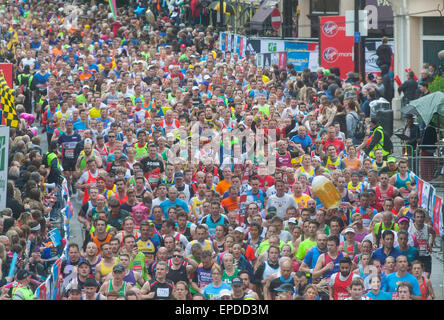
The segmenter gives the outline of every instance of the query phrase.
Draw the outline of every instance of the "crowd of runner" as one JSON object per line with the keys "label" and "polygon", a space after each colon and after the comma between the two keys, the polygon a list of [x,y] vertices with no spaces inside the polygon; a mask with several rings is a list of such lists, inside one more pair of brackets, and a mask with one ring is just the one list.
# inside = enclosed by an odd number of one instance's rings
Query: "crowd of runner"
{"label": "crowd of runner", "polygon": [[[436,238],[427,212],[419,207],[414,178],[406,160],[390,155],[377,119],[369,119],[368,101],[380,96],[381,80],[361,79],[354,73],[348,74],[345,81],[340,81],[338,70],[296,71],[290,63],[284,71],[273,65],[268,71],[255,66],[255,55],[247,52],[245,57],[218,50],[218,37],[211,28],[178,26],[168,18],[172,11],[164,10],[153,25],[144,25],[145,17],[136,17],[132,9],[120,9],[117,22],[111,18],[108,6],[78,6],[83,11],[75,24],[65,24],[70,11],[63,11],[63,4],[2,1],[0,20],[2,60],[14,64],[15,107],[21,119],[19,127],[10,129],[9,172],[7,186],[7,208],[0,213],[1,300],[34,300],[36,287],[48,277],[52,265],[67,245],[67,258],[62,262],[63,300],[155,299],[206,300],[341,300],[434,299],[431,283],[431,248]],[[47,233],[55,227],[52,216],[58,214],[57,199],[65,179],[72,199],[81,209],[74,214],[82,225],[84,243],[54,243]],[[339,207],[328,210],[311,189],[311,180],[322,174],[334,183],[342,197]],[[12,263],[16,265],[14,275],[8,274]]]}

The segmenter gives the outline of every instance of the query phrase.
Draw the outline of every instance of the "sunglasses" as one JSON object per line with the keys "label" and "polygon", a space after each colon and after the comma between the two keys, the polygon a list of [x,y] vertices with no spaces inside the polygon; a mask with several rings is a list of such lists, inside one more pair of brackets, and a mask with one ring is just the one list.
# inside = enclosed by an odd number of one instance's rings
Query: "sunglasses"
{"label": "sunglasses", "polygon": [[184,258],[180,255],[174,255],[171,257],[176,258]]}
{"label": "sunglasses", "polygon": [[115,138],[117,136],[107,136],[110,138]]}

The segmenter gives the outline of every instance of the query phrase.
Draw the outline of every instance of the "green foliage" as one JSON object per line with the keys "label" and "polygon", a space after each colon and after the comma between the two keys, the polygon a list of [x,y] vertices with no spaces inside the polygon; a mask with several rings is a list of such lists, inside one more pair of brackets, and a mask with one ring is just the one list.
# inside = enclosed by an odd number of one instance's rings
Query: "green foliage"
{"label": "green foliage", "polygon": [[444,75],[440,75],[435,77],[434,81],[429,84],[429,90],[431,93],[439,91],[444,91]]}

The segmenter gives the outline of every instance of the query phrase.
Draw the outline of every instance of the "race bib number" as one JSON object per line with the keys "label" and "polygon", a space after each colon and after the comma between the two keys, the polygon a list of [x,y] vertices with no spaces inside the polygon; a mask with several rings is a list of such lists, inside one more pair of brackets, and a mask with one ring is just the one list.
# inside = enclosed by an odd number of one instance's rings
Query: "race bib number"
{"label": "race bib number", "polygon": [[169,289],[167,288],[158,288],[157,291],[157,297],[169,297]]}

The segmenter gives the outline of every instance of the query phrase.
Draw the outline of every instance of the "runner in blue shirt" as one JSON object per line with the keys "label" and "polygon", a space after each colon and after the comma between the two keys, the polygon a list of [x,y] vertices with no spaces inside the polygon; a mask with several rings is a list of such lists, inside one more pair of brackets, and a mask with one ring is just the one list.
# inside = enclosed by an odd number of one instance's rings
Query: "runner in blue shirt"
{"label": "runner in blue shirt", "polygon": [[404,281],[409,282],[412,286],[413,290],[413,294],[412,299],[415,300],[421,300],[421,294],[419,284],[416,278],[411,273],[407,272],[408,266],[408,261],[406,256],[401,255],[396,258],[396,263],[397,271],[386,276],[386,282],[384,287],[384,291],[391,293],[393,298],[396,299],[397,297],[397,290],[398,284]]}

